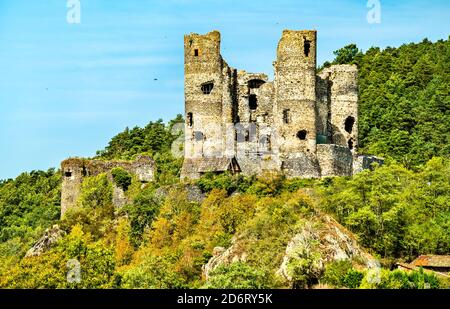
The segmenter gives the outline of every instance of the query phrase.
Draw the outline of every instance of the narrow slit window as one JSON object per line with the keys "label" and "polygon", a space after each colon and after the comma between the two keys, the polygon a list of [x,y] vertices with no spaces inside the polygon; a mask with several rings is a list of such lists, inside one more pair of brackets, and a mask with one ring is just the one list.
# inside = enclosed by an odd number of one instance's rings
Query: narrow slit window
{"label": "narrow slit window", "polygon": [[199,56],[199,50],[198,49],[194,49],[194,56],[197,57]]}
{"label": "narrow slit window", "polygon": [[354,145],[353,140],[352,138],[348,140],[348,145],[349,149],[353,149]]}
{"label": "narrow slit window", "polygon": [[257,96],[253,94],[251,94],[249,98],[249,106],[250,110],[256,110],[258,105],[257,100]]}
{"label": "narrow slit window", "polygon": [[193,115],[190,111],[187,115],[187,122],[189,127],[192,127],[193,125]]}
{"label": "narrow slit window", "polygon": [[283,112],[283,121],[285,124],[289,124],[290,122],[290,111],[289,109],[285,109]]}
{"label": "narrow slit window", "polygon": [[307,58],[309,56],[311,47],[311,41],[305,39],[304,42],[304,54]]}
{"label": "narrow slit window", "polygon": [[271,151],[272,149],[271,141],[271,137],[270,135],[266,135],[265,140],[265,144],[267,151]]}

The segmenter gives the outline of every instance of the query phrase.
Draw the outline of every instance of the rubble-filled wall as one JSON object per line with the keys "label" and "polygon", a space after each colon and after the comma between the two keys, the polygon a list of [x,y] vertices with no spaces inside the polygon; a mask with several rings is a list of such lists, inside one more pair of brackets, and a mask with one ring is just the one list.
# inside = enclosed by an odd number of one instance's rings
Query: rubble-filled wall
{"label": "rubble-filled wall", "polygon": [[137,176],[139,181],[143,183],[153,181],[155,172],[155,165],[153,159],[147,156],[138,156],[136,160],[131,162],[125,161],[113,161],[91,160],[79,158],[71,158],[64,160],[61,164],[62,178],[61,217],[69,209],[75,207],[81,190],[81,186],[84,178],[88,176],[95,176],[102,173],[106,173],[113,186],[113,203],[116,207],[120,207],[124,205],[128,202],[123,189],[114,184],[111,173],[112,169],[120,167],[132,174]]}

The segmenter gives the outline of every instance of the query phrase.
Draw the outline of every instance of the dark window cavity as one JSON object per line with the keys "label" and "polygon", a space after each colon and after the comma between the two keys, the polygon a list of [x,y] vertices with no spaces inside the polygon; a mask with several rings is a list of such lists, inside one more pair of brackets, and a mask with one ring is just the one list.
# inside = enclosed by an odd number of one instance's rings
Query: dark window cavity
{"label": "dark window cavity", "polygon": [[298,138],[301,140],[305,140],[307,135],[307,131],[305,130],[300,130],[299,132],[298,130],[297,137]]}
{"label": "dark window cavity", "polygon": [[244,137],[245,142],[248,142],[250,139],[250,135],[248,130],[245,130]]}
{"label": "dark window cavity", "polygon": [[199,51],[200,50],[196,49],[194,51],[194,56],[197,57],[199,56]]}
{"label": "dark window cavity", "polygon": [[66,171],[64,174],[65,177],[71,177],[72,176],[72,172],[70,171]]}
{"label": "dark window cavity", "polygon": [[355,118],[351,116],[350,116],[346,118],[345,122],[344,126],[345,124],[345,131],[349,133],[352,133],[353,127],[355,122]]}
{"label": "dark window cavity", "polygon": [[289,109],[285,109],[284,111],[283,109],[283,123],[288,124],[290,123],[290,111]]}
{"label": "dark window cavity", "polygon": [[250,110],[256,110],[258,105],[257,100],[257,96],[253,94],[252,93],[249,97],[249,106]]}
{"label": "dark window cavity", "polygon": [[353,144],[353,138],[352,138],[348,140],[348,145],[349,149],[353,149],[354,145]]}
{"label": "dark window cavity", "polygon": [[271,151],[272,149],[271,141],[271,137],[270,135],[266,135],[265,137],[264,144],[267,150],[267,151]]}
{"label": "dark window cavity", "polygon": [[309,56],[310,52],[311,45],[311,41],[305,39],[304,42],[304,54],[307,58]]}
{"label": "dark window cavity", "polygon": [[214,86],[213,82],[209,82],[201,85],[201,89],[204,95],[205,94],[210,94]]}
{"label": "dark window cavity", "polygon": [[193,125],[193,115],[190,111],[187,115],[187,123],[189,127],[192,127]]}
{"label": "dark window cavity", "polygon": [[248,86],[251,90],[252,89],[258,88],[265,83],[265,81],[258,79],[253,79],[249,81],[248,82]]}

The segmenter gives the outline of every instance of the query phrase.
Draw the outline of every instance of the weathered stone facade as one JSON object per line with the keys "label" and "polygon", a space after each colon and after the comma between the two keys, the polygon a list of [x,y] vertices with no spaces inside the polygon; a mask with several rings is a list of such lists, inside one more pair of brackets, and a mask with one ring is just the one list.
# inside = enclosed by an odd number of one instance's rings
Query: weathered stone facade
{"label": "weathered stone facade", "polygon": [[186,35],[184,39],[185,57],[185,161],[181,174],[182,178],[197,178],[207,172],[241,172],[246,175],[261,174],[265,172],[281,172],[290,177],[316,177],[353,174],[353,166],[368,168],[367,161],[356,154],[358,143],[358,100],[357,67],[353,65],[334,65],[316,74],[317,33],[313,30],[292,31],[285,30],[278,45],[277,58],[274,64],[274,81],[269,81],[267,75],[260,73],[250,73],[232,68],[225,62],[220,53],[220,34],[217,30],[204,35],[194,34]]}
{"label": "weathered stone facade", "polygon": [[123,207],[128,201],[124,191],[114,183],[111,171],[115,168],[120,167],[132,174],[137,176],[139,181],[145,183],[154,180],[155,166],[153,159],[147,156],[138,156],[135,161],[130,162],[126,161],[113,161],[91,160],[79,158],[71,158],[64,160],[61,164],[61,169],[63,176],[61,198],[61,217],[69,209],[75,206],[79,197],[83,180],[86,176],[95,176],[102,173],[106,173],[113,186],[113,204],[117,207]]}

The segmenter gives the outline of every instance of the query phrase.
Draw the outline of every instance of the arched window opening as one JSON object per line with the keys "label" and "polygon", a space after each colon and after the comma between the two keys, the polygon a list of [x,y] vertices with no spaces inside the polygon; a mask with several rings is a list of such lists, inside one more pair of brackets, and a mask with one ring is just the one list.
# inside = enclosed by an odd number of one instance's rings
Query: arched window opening
{"label": "arched window opening", "polygon": [[350,116],[346,118],[344,126],[345,127],[345,131],[350,134],[351,132],[352,134],[353,127],[355,122],[355,118],[351,116]]}
{"label": "arched window opening", "polygon": [[258,88],[265,83],[265,81],[258,79],[253,79],[248,81],[248,86],[251,90],[252,89]]}
{"label": "arched window opening", "polygon": [[207,82],[209,83],[205,83],[201,85],[201,89],[204,95],[205,94],[210,94],[214,87],[214,83],[212,82]]}

